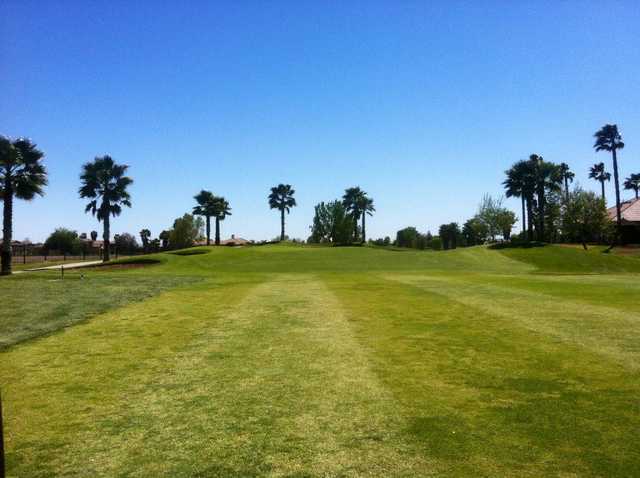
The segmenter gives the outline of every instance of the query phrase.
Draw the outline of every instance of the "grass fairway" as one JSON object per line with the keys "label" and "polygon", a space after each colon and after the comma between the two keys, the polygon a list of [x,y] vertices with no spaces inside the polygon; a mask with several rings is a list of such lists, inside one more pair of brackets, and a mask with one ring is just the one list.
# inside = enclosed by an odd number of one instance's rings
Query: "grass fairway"
{"label": "grass fairway", "polygon": [[445,252],[394,251],[381,249],[269,246],[248,248],[202,248],[203,255],[159,254],[160,264],[142,268],[85,270],[83,280],[69,270],[63,283],[45,273],[0,279],[0,299],[5,313],[0,320],[0,378],[4,405],[8,477],[90,476],[94,477],[361,476],[640,476],[640,258],[564,247],[499,250],[474,248]]}

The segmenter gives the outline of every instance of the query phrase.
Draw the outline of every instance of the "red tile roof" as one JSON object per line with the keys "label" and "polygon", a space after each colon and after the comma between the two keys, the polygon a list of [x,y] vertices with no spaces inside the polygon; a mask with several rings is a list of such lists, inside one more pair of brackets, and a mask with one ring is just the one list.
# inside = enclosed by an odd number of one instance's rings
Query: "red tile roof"
{"label": "red tile roof", "polygon": [[[626,223],[636,223],[640,224],[640,199],[630,199],[632,200],[623,201],[621,204],[621,211],[622,221]],[[608,214],[611,219],[614,220],[616,219],[616,207],[614,206],[608,209]]]}

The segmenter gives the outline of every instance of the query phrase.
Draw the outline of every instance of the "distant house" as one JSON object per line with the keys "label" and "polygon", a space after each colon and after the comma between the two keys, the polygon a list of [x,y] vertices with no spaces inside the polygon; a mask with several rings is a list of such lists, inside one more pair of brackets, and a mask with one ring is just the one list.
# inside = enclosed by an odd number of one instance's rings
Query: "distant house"
{"label": "distant house", "polygon": [[[245,239],[241,238],[237,238],[233,234],[230,239],[222,240],[220,241],[220,245],[233,246],[242,246],[247,245],[252,243]],[[206,239],[202,239],[194,242],[194,246],[206,246]],[[214,245],[214,241],[215,240],[211,239],[211,245]]]}
{"label": "distant house", "polygon": [[[622,238],[624,243],[640,244],[640,199],[637,198],[621,202]],[[610,219],[614,222],[617,220],[617,214],[616,207],[614,206],[607,210]]]}
{"label": "distant house", "polygon": [[85,248],[92,249],[97,249],[102,250],[104,245],[104,244],[103,240],[97,240],[93,241],[91,238],[87,237],[80,237],[79,239]]}
{"label": "distant house", "polygon": [[221,241],[221,245],[234,246],[240,246],[249,245],[250,241],[247,240],[242,238],[236,238],[233,234],[230,239],[225,240]]}

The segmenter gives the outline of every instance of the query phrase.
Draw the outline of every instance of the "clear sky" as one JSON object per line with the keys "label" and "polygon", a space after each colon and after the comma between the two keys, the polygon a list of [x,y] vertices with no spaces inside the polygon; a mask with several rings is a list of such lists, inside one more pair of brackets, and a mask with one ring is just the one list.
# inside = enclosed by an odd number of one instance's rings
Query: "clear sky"
{"label": "clear sky", "polygon": [[[627,146],[620,156],[621,175],[640,171],[640,1],[537,2],[315,1],[72,2],[4,0],[0,9],[0,134],[31,137],[45,152],[50,181],[45,197],[16,204],[14,238],[41,240],[58,225],[84,232],[101,229],[77,195],[81,164],[106,153],[131,167],[133,207],[114,220],[112,231],[136,233],[145,226],[156,235],[193,206],[193,196],[203,187],[228,198],[234,214],[223,223],[223,236],[234,234],[251,239],[271,239],[279,233],[278,213],[267,208],[268,189],[281,181],[295,186],[298,205],[287,219],[289,236],[307,238],[315,203],[340,197],[346,187],[359,185],[374,198],[378,213],[367,222],[369,237],[394,236],[396,229],[411,225],[434,232],[442,222],[463,222],[473,214],[484,192],[500,196],[504,170],[513,162],[536,152],[551,161],[570,163],[581,185],[597,191],[598,185],[588,179],[588,166],[602,160],[610,167],[610,156],[592,151],[592,134],[606,122],[618,123]],[[506,203],[518,211],[517,201]]]}

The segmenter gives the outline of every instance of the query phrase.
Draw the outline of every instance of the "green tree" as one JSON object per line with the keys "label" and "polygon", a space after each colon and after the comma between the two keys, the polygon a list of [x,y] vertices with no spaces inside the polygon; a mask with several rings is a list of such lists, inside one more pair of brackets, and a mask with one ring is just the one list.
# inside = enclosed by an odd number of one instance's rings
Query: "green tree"
{"label": "green tree", "polygon": [[136,252],[139,248],[136,238],[132,234],[126,233],[122,233],[114,236],[114,240],[116,251],[120,254],[131,254]]}
{"label": "green tree", "polygon": [[103,234],[104,248],[103,261],[107,262],[110,258],[110,216],[116,217],[122,213],[122,206],[131,207],[130,195],[127,189],[134,181],[125,174],[129,166],[116,164],[110,156],[106,155],[101,157],[96,157],[93,162],[89,162],[83,165],[81,176],[81,186],[78,192],[81,198],[92,199],[85,208],[85,212],[91,212],[98,220],[103,222]]}
{"label": "green tree", "polygon": [[575,175],[570,169],[569,164],[562,162],[558,168],[558,172],[560,179],[564,185],[565,199],[568,199],[569,195],[569,183],[573,181]]}
{"label": "green tree", "polygon": [[194,198],[198,204],[193,209],[193,214],[196,215],[205,217],[206,233],[206,246],[210,245],[210,218],[215,215],[216,210],[215,197],[211,191],[201,190]]}
{"label": "green tree", "polygon": [[215,244],[220,246],[220,221],[222,221],[228,216],[232,215],[230,206],[228,201],[224,197],[220,196],[215,196],[213,202],[213,216],[215,219]]}
{"label": "green tree", "polygon": [[605,190],[605,181],[610,181],[611,177],[611,174],[605,170],[605,164],[602,162],[593,165],[590,169],[589,178],[593,179],[601,183],[601,196],[602,200],[606,203]]}
{"label": "green tree", "polygon": [[462,229],[462,235],[467,246],[471,246],[483,244],[487,240],[489,233],[489,229],[486,223],[480,218],[477,216],[474,217],[466,221]]}
{"label": "green tree", "polygon": [[161,241],[161,245],[162,249],[167,249],[169,245],[170,233],[170,231],[164,230],[159,234],[158,239]]}
{"label": "green tree", "polygon": [[159,251],[161,246],[161,242],[159,238],[157,238],[152,240],[151,240],[149,244],[150,251],[155,253]]}
{"label": "green tree", "polygon": [[415,248],[419,234],[418,230],[414,227],[406,227],[396,232],[396,236],[395,245],[399,247]]}
{"label": "green tree", "polygon": [[12,252],[11,245],[13,234],[13,203],[15,198],[30,201],[37,195],[42,196],[44,188],[47,184],[47,173],[42,161],[44,154],[28,139],[20,138],[13,141],[0,135],[0,197],[3,201],[3,239],[0,260],[1,264],[0,275],[10,275],[12,270]]}
{"label": "green tree", "polygon": [[352,243],[352,222],[351,218],[343,204],[339,201],[332,201],[327,203],[321,202],[315,206],[315,211],[311,233],[310,242],[315,243],[323,243],[330,242],[337,245],[346,245]]}
{"label": "green tree", "polygon": [[606,124],[594,134],[596,140],[593,146],[596,152],[605,151],[610,152],[612,156],[615,192],[616,196],[616,219],[619,235],[622,222],[621,212],[619,180],[617,156],[618,150],[624,149],[624,144],[620,133],[616,124]]}
{"label": "green tree", "polygon": [[54,232],[49,235],[44,244],[44,247],[47,252],[52,251],[58,251],[63,254],[72,254],[78,252],[80,249],[80,244],[79,237],[76,231],[70,230],[62,227],[60,228],[56,228]]}
{"label": "green tree", "polygon": [[142,229],[139,234],[142,242],[144,253],[148,253],[150,249],[150,245],[151,231],[148,229]]}
{"label": "green tree", "polygon": [[627,190],[633,190],[635,194],[635,198],[638,199],[639,195],[640,185],[640,173],[631,174],[626,180],[625,178],[624,187]]}
{"label": "green tree", "polygon": [[587,242],[602,240],[610,233],[611,225],[604,202],[592,192],[587,192],[579,189],[570,194],[569,200],[566,203],[562,223],[562,232],[565,239],[571,242],[580,242],[586,250],[587,248]]}
{"label": "green tree", "polygon": [[504,240],[509,241],[511,236],[511,232],[513,227],[517,221],[516,215],[511,211],[505,208],[500,208],[496,213],[495,219],[497,227]]}
{"label": "green tree", "polygon": [[196,225],[194,216],[190,214],[184,214],[181,218],[177,218],[174,222],[173,227],[169,232],[168,242],[171,249],[178,249],[187,248],[193,246],[195,240],[197,239],[199,232],[197,225]]}
{"label": "green tree", "polygon": [[457,248],[458,239],[461,235],[461,232],[457,223],[453,222],[452,223],[446,224],[441,225],[439,229],[439,235],[442,241],[443,247],[445,250]]}
{"label": "green tree", "polygon": [[269,205],[271,209],[279,209],[281,216],[281,229],[280,240],[285,241],[285,212],[289,214],[291,208],[297,205],[294,197],[295,191],[290,184],[279,184],[279,185],[271,188],[271,192],[268,197]]}

